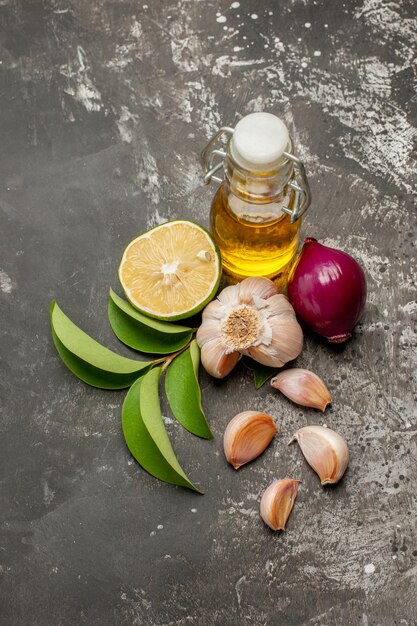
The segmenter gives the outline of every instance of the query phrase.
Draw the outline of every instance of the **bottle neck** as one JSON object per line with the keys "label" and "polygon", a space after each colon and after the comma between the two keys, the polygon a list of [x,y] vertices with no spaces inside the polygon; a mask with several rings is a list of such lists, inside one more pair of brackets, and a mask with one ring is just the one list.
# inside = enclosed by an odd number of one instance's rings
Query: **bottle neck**
{"label": "bottle neck", "polygon": [[[251,171],[240,166],[233,158],[229,149],[223,162],[225,177],[225,183],[231,193],[238,198],[252,204],[265,204],[273,202],[281,198],[289,181],[293,178],[294,172],[294,163],[284,156],[273,171]],[[286,151],[291,153],[292,146],[291,141],[287,147]]]}

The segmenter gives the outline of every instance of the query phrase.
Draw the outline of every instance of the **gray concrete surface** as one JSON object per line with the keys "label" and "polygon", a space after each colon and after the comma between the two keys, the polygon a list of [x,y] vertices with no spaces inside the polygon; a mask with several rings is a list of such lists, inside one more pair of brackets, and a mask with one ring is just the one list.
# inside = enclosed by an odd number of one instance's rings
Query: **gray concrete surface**
{"label": "gray concrete surface", "polygon": [[[297,0],[242,2],[91,0],[0,0],[0,273],[1,339],[0,504],[0,624],[11,625],[167,625],[410,626],[417,624],[416,465],[416,215],[412,205],[415,96],[413,70],[417,23],[413,0]],[[248,372],[238,368],[226,381],[216,382],[202,374],[203,401],[216,439],[201,442],[168,419],[173,444],[189,476],[207,492],[203,497],[156,481],[132,461],[121,435],[120,416],[124,393],[93,390],[74,378],[58,359],[50,338],[48,308],[53,296],[76,323],[109,347],[129,355],[112,334],[105,315],[108,287],[117,287],[117,265],[125,244],[144,229],[171,218],[192,218],[206,225],[213,189],[200,185],[199,152],[219,124],[234,124],[242,114],[264,109],[284,116],[308,169],[314,200],[304,224],[304,232],[352,253],[364,265],[370,289],[365,319],[349,344],[335,351],[309,335],[297,364],[314,369],[327,382],[335,401],[325,415],[298,408],[266,387],[254,391]],[[288,436],[305,423],[326,423],[347,436],[352,459],[344,481],[334,489],[322,489],[296,446],[286,447]],[[281,431],[271,448],[256,462],[235,473],[224,461],[221,440],[226,423],[237,412],[254,407],[274,414]],[[285,534],[273,535],[258,517],[259,495],[272,479],[288,475],[301,479],[299,496]]]}

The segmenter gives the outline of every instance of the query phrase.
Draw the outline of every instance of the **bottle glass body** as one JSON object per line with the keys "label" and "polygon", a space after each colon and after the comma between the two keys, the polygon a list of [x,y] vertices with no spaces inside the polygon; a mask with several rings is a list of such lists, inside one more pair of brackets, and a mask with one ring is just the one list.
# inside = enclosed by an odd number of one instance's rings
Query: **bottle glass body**
{"label": "bottle glass body", "polygon": [[225,179],[216,192],[211,208],[210,223],[212,235],[221,252],[224,270],[233,278],[240,279],[250,276],[262,276],[275,279],[279,282],[285,283],[297,250],[301,223],[301,218],[291,224],[290,215],[282,211],[283,207],[292,210],[298,201],[298,193],[287,184],[294,179],[293,163],[284,160],[279,168],[273,172],[250,172],[239,167],[228,154],[224,163]]}

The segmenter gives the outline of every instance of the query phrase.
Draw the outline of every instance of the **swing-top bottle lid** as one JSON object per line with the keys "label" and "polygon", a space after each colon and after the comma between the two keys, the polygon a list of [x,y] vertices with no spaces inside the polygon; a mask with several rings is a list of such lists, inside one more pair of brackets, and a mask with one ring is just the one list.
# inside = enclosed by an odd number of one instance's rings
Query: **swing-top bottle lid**
{"label": "swing-top bottle lid", "polygon": [[235,162],[242,167],[252,171],[272,171],[278,164],[284,153],[289,147],[290,139],[287,127],[281,119],[272,114],[264,112],[255,112],[244,117],[237,123],[230,141],[230,153]]}

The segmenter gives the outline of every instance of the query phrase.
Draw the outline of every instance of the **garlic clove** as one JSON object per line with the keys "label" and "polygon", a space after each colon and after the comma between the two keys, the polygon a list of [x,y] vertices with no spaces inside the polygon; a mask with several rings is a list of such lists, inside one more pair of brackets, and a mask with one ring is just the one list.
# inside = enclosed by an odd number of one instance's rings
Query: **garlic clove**
{"label": "garlic clove", "polygon": [[202,318],[204,323],[208,320],[214,319],[215,320],[220,320],[224,318],[225,312],[225,306],[217,299],[210,302],[206,307],[203,312]]}
{"label": "garlic clove", "polygon": [[252,304],[255,298],[259,298],[265,300],[278,293],[278,290],[276,286],[271,280],[260,277],[250,277],[243,280],[239,285],[239,300],[241,303]]}
{"label": "garlic clove", "polygon": [[278,368],[282,367],[286,363],[280,357],[280,356],[275,353],[271,353],[270,347],[263,344],[259,344],[258,346],[251,347],[241,352],[250,357],[254,360],[263,365],[270,367],[274,367]]}
{"label": "garlic clove", "polygon": [[293,508],[294,503],[298,493],[298,480],[286,478],[287,479],[276,480],[266,489],[262,497],[260,505],[260,514],[264,522],[274,531],[281,530],[285,530],[285,526]]}
{"label": "garlic clove", "polygon": [[268,304],[271,315],[281,316],[285,316],[290,319],[295,319],[296,315],[294,310],[291,304],[287,298],[283,294],[275,293],[268,300]]}
{"label": "garlic clove", "polygon": [[239,305],[239,285],[230,285],[222,290],[217,296],[218,301],[220,301],[223,305],[227,306],[231,306],[231,307]]}
{"label": "garlic clove", "polygon": [[246,411],[236,415],[229,423],[226,428],[223,442],[225,455],[228,462],[236,469],[258,457],[268,446],[278,431],[272,416],[256,411]]}
{"label": "garlic clove", "polygon": [[303,454],[309,464],[318,475],[322,485],[337,483],[345,473],[349,460],[349,452],[347,443],[343,437],[329,428],[318,425],[314,425],[301,428],[294,435],[289,442],[289,444],[296,439]]}
{"label": "garlic clove", "polygon": [[238,352],[234,352],[227,354],[225,349],[220,340],[215,337],[211,340],[201,345],[201,362],[206,371],[212,376],[216,378],[223,378],[232,371],[241,356]]}
{"label": "garlic clove", "polygon": [[282,315],[273,316],[268,319],[272,330],[272,337],[271,350],[280,355],[284,363],[295,359],[301,353],[303,346],[303,332],[301,327],[294,316],[284,312]]}
{"label": "garlic clove", "polygon": [[199,328],[196,336],[198,344],[201,348],[207,343],[214,340],[221,341],[221,332],[218,320],[210,318],[207,318],[204,323]]}
{"label": "garlic clove", "polygon": [[299,405],[319,409],[324,412],[327,406],[332,400],[330,393],[321,379],[315,374],[305,369],[297,368],[293,368],[284,371],[280,373],[271,380],[271,386],[279,391],[292,401]]}
{"label": "garlic clove", "polygon": [[301,352],[303,345],[303,335],[301,327],[294,317],[287,317],[285,315],[274,318],[270,318],[268,321],[272,330],[270,343],[263,343],[253,346],[242,352],[250,357],[266,366],[279,368],[289,361],[295,359]]}

